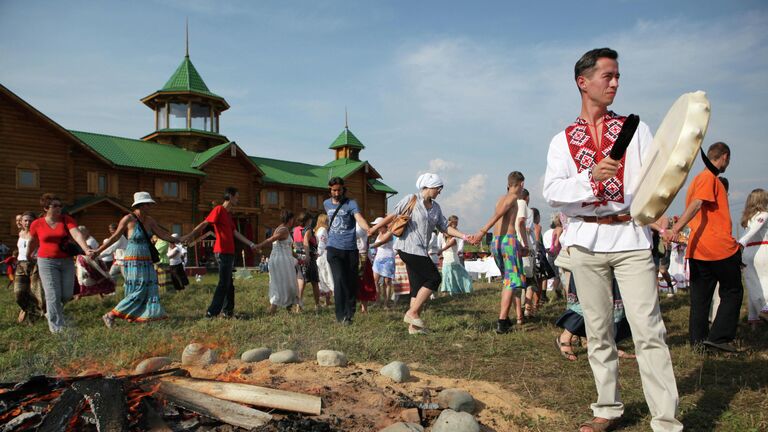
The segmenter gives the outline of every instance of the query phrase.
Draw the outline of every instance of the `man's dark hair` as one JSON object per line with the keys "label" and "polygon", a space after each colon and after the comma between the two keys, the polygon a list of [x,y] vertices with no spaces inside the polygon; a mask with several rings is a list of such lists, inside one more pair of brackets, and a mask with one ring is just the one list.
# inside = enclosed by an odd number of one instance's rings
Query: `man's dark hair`
{"label": "man's dark hair", "polygon": [[225,192],[223,196],[223,200],[225,201],[229,201],[238,193],[238,189],[230,186],[225,189]]}
{"label": "man's dark hair", "polygon": [[522,192],[522,198],[524,199],[529,197],[529,192],[525,187]]}
{"label": "man's dark hair", "polygon": [[280,219],[281,223],[286,223],[290,220],[294,218],[294,216],[293,212],[283,209],[280,214]]}
{"label": "man's dark hair", "polygon": [[520,172],[518,171],[514,171],[509,173],[508,178],[508,186],[514,186],[519,184],[525,180],[525,179],[524,175]]}
{"label": "man's dark hair", "polygon": [[328,186],[330,187],[335,185],[339,185],[344,186],[345,184],[343,178],[336,176],[338,177],[332,177],[328,182]]}
{"label": "man's dark hair", "polygon": [[722,155],[727,154],[730,156],[730,149],[728,145],[722,142],[716,142],[709,146],[707,153],[707,157],[712,161],[719,159]]}
{"label": "man's dark hair", "polygon": [[583,55],[576,63],[574,69],[574,79],[577,80],[579,76],[589,77],[596,65],[599,58],[607,58],[617,60],[619,55],[616,51],[606,47],[607,48],[597,48],[589,51]]}
{"label": "man's dark hair", "polygon": [[34,220],[35,218],[36,220],[37,216],[35,212],[31,211],[24,211],[22,214],[22,218],[25,217],[29,217]]}

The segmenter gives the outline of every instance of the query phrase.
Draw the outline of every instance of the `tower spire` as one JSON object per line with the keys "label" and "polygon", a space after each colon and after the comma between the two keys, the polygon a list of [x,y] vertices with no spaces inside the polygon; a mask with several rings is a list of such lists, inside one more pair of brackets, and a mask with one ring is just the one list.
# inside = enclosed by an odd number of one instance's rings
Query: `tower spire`
{"label": "tower spire", "polygon": [[188,20],[188,16],[186,19],[186,47],[185,56],[188,57],[189,57],[189,41]]}
{"label": "tower spire", "polygon": [[346,105],[345,108],[345,129],[348,129],[348,113]]}

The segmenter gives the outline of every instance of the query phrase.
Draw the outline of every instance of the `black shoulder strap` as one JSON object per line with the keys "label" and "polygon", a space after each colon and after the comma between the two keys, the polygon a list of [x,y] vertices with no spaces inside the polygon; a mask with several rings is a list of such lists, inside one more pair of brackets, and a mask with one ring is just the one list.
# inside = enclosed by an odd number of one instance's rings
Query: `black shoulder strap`
{"label": "black shoulder strap", "polygon": [[147,242],[151,244],[151,240],[146,229],[140,220],[135,214],[131,213],[130,213],[132,216],[136,221],[140,227],[144,235]]}

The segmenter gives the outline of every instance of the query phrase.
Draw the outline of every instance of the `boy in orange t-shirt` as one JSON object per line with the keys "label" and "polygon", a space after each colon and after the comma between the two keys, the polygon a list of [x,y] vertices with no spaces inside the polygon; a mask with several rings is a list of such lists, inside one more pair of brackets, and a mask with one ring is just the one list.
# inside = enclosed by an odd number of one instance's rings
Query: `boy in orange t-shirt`
{"label": "boy in orange t-shirt", "polygon": [[[736,333],[743,292],[741,277],[741,249],[732,235],[732,226],[726,189],[714,171],[724,172],[730,161],[730,150],[725,143],[717,142],[709,147],[707,155],[713,166],[706,169],[696,176],[689,188],[686,197],[686,209],[678,221],[665,236],[667,240],[677,236],[682,227],[689,223],[691,228],[686,255],[689,260],[691,283],[690,299],[691,303],[689,322],[690,342],[693,347],[701,344],[724,351],[737,351],[732,343]],[[713,294],[718,281],[720,285],[718,291],[721,301],[711,329],[708,324],[708,316]]]}

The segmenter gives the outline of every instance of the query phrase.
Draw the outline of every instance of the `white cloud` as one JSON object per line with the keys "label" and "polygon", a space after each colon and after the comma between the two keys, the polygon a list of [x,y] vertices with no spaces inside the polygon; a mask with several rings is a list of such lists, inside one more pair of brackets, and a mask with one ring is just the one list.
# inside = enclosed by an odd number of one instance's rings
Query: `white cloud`
{"label": "white cloud", "polygon": [[449,193],[444,197],[439,197],[438,200],[445,215],[447,217],[451,214],[456,214],[462,219],[461,226],[468,232],[474,232],[478,225],[478,221],[482,220],[490,215],[490,210],[476,204],[484,202],[487,195],[487,184],[488,176],[484,174],[474,174],[458,186],[453,193]]}
{"label": "white cloud", "polygon": [[429,161],[429,168],[425,171],[420,171],[419,174],[422,174],[427,172],[432,173],[438,174],[444,177],[446,173],[456,170],[459,166],[457,163],[438,158]]}
{"label": "white cloud", "polygon": [[[540,194],[549,139],[578,115],[580,103],[572,78],[573,64],[583,52],[592,47],[609,45],[619,51],[622,79],[618,98],[612,108],[621,113],[637,113],[654,131],[676,98],[685,92],[701,89],[707,91],[714,110],[705,145],[718,140],[727,141],[735,152],[728,174],[734,186],[731,197],[742,199],[751,189],[768,183],[761,166],[768,157],[759,126],[768,90],[768,20],[768,14],[758,12],[750,15],[705,22],[692,22],[680,20],[642,21],[620,33],[598,35],[591,41],[578,40],[526,46],[500,45],[496,41],[457,37],[412,41],[401,49],[387,75],[396,77],[379,96],[385,122],[401,126],[387,140],[393,143],[420,142],[413,154],[416,159],[428,153],[445,155],[455,162],[452,170],[480,169],[484,174],[482,185],[504,185],[508,171],[520,170],[527,176],[532,206],[540,208],[544,217],[551,212]],[[474,217],[490,212],[493,197],[484,193],[485,188],[472,188],[468,179],[455,194],[443,199],[443,206],[463,217],[462,226],[481,224],[483,219]],[[396,163],[375,162],[387,181],[387,172],[397,172]],[[671,209],[676,214],[682,210],[685,194],[681,192]],[[739,201],[732,206],[734,218],[742,205]],[[703,167],[697,162],[694,173]],[[476,174],[471,180],[480,182]]]}

